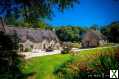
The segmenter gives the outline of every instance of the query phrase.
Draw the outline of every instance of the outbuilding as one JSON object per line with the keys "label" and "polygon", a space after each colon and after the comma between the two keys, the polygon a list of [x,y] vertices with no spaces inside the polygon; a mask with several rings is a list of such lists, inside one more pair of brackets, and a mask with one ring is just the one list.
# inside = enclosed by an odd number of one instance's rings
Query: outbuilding
{"label": "outbuilding", "polygon": [[89,48],[101,46],[105,44],[106,43],[107,43],[106,37],[100,32],[101,31],[90,29],[92,30],[87,31],[83,36],[81,43],[82,48]]}

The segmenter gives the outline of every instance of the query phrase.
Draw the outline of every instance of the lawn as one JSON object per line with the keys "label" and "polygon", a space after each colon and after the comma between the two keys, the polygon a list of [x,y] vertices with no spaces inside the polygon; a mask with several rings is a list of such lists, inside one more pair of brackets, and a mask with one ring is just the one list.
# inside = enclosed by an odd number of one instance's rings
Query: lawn
{"label": "lawn", "polygon": [[25,73],[36,72],[36,79],[56,79],[54,75],[53,74],[53,73],[57,67],[61,65],[67,61],[71,59],[71,56],[67,54],[63,55],[54,55],[50,56],[38,57],[27,60],[26,63],[24,70],[23,70]]}
{"label": "lawn", "polygon": [[[65,54],[55,55],[49,56],[37,57],[27,60],[26,59],[25,68],[23,70],[24,74],[25,73],[35,72],[36,74],[36,78],[34,79],[57,79],[57,78],[54,74],[53,72],[59,67],[63,65],[62,64],[66,63],[68,61],[73,59],[73,60],[74,63],[79,62],[87,62],[91,61],[97,57],[98,56],[102,54],[105,55],[105,54],[112,55],[113,55],[114,51],[113,53],[114,49],[113,51],[114,48],[110,47],[108,48],[100,49],[100,48],[89,50],[81,51],[77,56],[73,56],[69,54]],[[105,53],[101,52],[103,51],[108,51]],[[112,53],[107,52],[109,51],[112,51]]]}

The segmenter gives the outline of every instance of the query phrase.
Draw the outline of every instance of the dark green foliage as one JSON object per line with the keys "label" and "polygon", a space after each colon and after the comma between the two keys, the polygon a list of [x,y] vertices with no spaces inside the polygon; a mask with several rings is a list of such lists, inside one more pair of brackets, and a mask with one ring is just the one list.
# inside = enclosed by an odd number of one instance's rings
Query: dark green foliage
{"label": "dark green foliage", "polygon": [[22,5],[21,9],[23,9],[23,13],[26,13],[24,14],[26,18],[26,19],[30,20],[30,18],[32,22],[34,17],[34,20],[38,18],[38,16],[43,17],[41,18],[51,17],[53,12],[52,8],[56,5],[57,5],[57,8],[62,11],[66,8],[72,7],[76,1],[77,2],[79,1],[77,0],[15,0],[17,3]]}
{"label": "dark green foliage", "polygon": [[64,48],[61,52],[61,54],[66,54],[70,53],[71,49],[69,48]]}
{"label": "dark green foliage", "polygon": [[32,50],[32,48],[25,48],[24,52],[31,52]]}
{"label": "dark green foliage", "polygon": [[[66,63],[57,69],[55,73],[58,77],[58,78],[63,79],[95,79],[99,78],[98,79],[102,78],[102,74],[105,74],[103,78],[107,78],[105,79],[109,78],[109,76],[105,76],[105,75],[109,75],[110,70],[117,70],[119,67],[119,61],[117,61],[114,57],[106,55],[104,56],[100,55],[102,56],[100,56],[93,61],[88,64],[88,67],[81,69],[81,66],[80,68],[78,64],[77,67],[75,64],[73,67],[73,62],[71,63],[67,62],[69,63]],[[77,68],[79,69],[74,69]],[[96,75],[98,76],[93,76]]]}
{"label": "dark green foliage", "polygon": [[66,41],[67,43],[67,41],[76,42],[80,42],[81,41],[81,37],[84,31],[83,29],[79,27],[67,26],[66,27],[62,27],[56,30],[56,33],[60,40],[62,41]]}
{"label": "dark green foliage", "polygon": [[[71,8],[75,5],[73,4],[79,3],[79,0],[0,0],[1,4],[0,2],[0,14],[4,15],[2,14],[4,14],[5,18],[3,19],[7,20],[8,18],[12,18],[12,21],[14,20],[15,21],[15,19],[20,19],[31,24],[33,24],[41,19],[48,18],[50,19],[53,15],[54,14],[53,7],[58,7],[56,8],[62,12],[65,11],[63,10],[67,8]],[[13,23],[14,23],[14,22],[10,22]]]}
{"label": "dark green foliage", "polygon": [[112,69],[110,70],[115,70],[119,68],[119,63],[114,57],[108,56],[99,56],[99,58],[94,61],[96,62],[91,63],[91,66],[95,69],[97,73],[108,73],[109,75],[109,70]]}
{"label": "dark green foliage", "polygon": [[107,38],[110,42],[118,43],[119,41],[119,22],[115,22],[111,23],[111,24],[107,26],[102,28],[101,31]]}
{"label": "dark green foliage", "polygon": [[17,55],[18,49],[18,42],[19,42],[16,35],[8,35],[2,32],[0,32],[0,79],[19,79],[22,75],[22,74],[19,68],[20,68],[20,64],[21,60],[20,61],[20,56]]}
{"label": "dark green foliage", "polygon": [[[68,65],[72,63],[73,59],[72,57],[70,60],[62,64],[61,66],[57,67],[54,73],[59,79],[73,79],[73,76],[75,75],[72,75],[72,71],[71,73],[70,69],[67,68]],[[75,74],[77,73],[73,73]]]}
{"label": "dark green foliage", "polygon": [[[80,71],[79,76],[80,74],[82,78],[86,79],[87,77],[90,78],[102,78],[102,74],[109,75],[110,73],[109,74],[110,70],[117,70],[119,67],[119,63],[114,57],[110,56],[99,56],[98,58],[89,64],[89,68],[90,66],[92,70],[88,70],[84,72],[85,71]],[[94,74],[97,74],[99,76],[95,77],[94,77]],[[109,78],[109,76],[104,76],[104,78]],[[84,75],[86,76],[82,76],[82,74]],[[92,75],[93,77],[89,76]]]}
{"label": "dark green foliage", "polygon": [[40,20],[36,22],[35,28],[46,29],[48,29],[52,30],[52,27],[50,26],[42,20]]}

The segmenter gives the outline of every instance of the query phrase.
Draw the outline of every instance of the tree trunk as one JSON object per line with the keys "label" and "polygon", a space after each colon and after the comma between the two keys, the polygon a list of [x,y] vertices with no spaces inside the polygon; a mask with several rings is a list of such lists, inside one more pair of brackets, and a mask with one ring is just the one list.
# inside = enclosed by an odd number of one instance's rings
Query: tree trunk
{"label": "tree trunk", "polygon": [[24,9],[24,13],[25,11],[24,15],[24,19],[26,23],[28,20],[28,15],[27,11],[27,7],[24,3],[24,7],[23,5]]}
{"label": "tree trunk", "polygon": [[1,22],[0,27],[1,31],[6,32],[5,25],[5,21],[4,23],[3,17],[0,17],[0,24]]}

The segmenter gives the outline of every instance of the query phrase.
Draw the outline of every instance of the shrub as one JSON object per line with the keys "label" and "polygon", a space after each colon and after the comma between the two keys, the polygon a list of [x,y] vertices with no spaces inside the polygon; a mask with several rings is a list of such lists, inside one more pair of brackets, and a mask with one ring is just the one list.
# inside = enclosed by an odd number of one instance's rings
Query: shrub
{"label": "shrub", "polygon": [[[81,68],[79,74],[80,78],[86,79],[87,78],[102,78],[102,74],[109,75],[110,73],[109,74],[110,70],[117,70],[119,67],[119,62],[113,57],[108,55],[102,56],[103,55],[100,56],[90,63],[88,64],[88,68],[84,69],[83,71]],[[109,78],[109,76],[104,76],[104,78]],[[93,76],[96,74],[97,74],[97,76]]]}
{"label": "shrub", "polygon": [[115,49],[115,51],[116,52],[115,55],[116,60],[119,62],[119,48]]}
{"label": "shrub", "polygon": [[71,49],[69,48],[64,48],[61,52],[61,54],[67,54],[71,52]]}
{"label": "shrub", "polygon": [[71,46],[73,48],[80,48],[81,47],[80,43],[72,43]]}
{"label": "shrub", "polygon": [[96,62],[92,62],[91,65],[96,71],[97,72],[104,73],[108,73],[110,69],[115,70],[113,69],[118,69],[119,67],[119,63],[114,57],[110,56],[100,56],[94,61]]}
{"label": "shrub", "polygon": [[[102,76],[102,74],[109,75],[110,70],[117,70],[119,67],[119,62],[115,60],[115,58],[111,56],[99,56],[98,58],[89,64],[90,69],[86,69],[86,71],[81,71],[79,72],[79,76],[84,79],[89,78],[93,78],[91,77],[96,78],[102,78],[101,74]],[[104,78],[109,78],[109,76],[104,76]],[[96,74],[99,75],[95,77],[94,75]],[[90,76],[91,75],[93,76]]]}
{"label": "shrub", "polygon": [[24,52],[31,52],[32,50],[32,48],[25,48]]}
{"label": "shrub", "polygon": [[[98,78],[102,78],[101,74],[102,76],[102,74],[109,75],[109,73],[111,69],[114,70],[112,69],[117,70],[119,67],[119,60],[118,62],[119,56],[119,50],[118,48],[114,48],[114,49],[113,51],[111,47],[111,49],[107,51],[106,50],[102,51],[99,52],[105,53],[109,52],[108,53],[108,54],[107,54],[95,56],[97,57],[93,59],[95,60],[93,60],[89,62],[78,62],[72,63],[74,62],[70,63],[64,63],[66,64],[58,68],[60,69],[57,70],[57,74],[59,78],[64,79],[85,79],[90,78],[88,79],[92,78],[91,79],[97,78],[94,76],[96,73]],[[109,55],[107,55],[110,53],[114,52],[113,53],[117,52],[116,53],[115,56],[113,54]],[[107,76],[103,77],[106,78],[110,78]]]}
{"label": "shrub", "polygon": [[72,76],[73,72],[72,69],[71,69],[67,66],[70,65],[72,63],[73,59],[72,59],[68,61],[63,64],[57,68],[56,69],[54,73],[58,78],[63,79],[73,79],[73,74]]}

